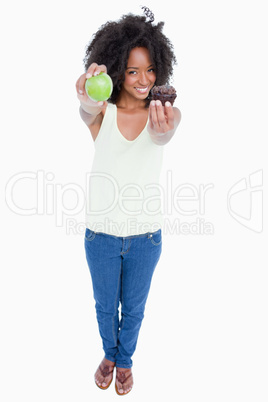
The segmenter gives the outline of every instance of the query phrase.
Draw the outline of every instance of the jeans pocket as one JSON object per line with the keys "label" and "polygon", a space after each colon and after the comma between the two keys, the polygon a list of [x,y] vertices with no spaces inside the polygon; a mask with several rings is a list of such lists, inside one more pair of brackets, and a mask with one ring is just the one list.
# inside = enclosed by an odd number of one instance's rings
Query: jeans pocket
{"label": "jeans pocket", "polygon": [[156,231],[158,232],[151,233],[149,237],[151,242],[154,246],[159,246],[162,242],[162,235],[161,230]]}
{"label": "jeans pocket", "polygon": [[97,234],[93,231],[87,228],[85,234],[85,239],[86,241],[90,241],[94,240],[94,239],[96,235]]}

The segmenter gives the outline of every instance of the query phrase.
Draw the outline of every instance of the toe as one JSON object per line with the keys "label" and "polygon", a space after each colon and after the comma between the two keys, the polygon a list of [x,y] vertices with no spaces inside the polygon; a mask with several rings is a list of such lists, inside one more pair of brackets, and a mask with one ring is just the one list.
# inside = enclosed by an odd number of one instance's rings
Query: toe
{"label": "toe", "polygon": [[98,386],[104,388],[108,387],[109,383],[112,381],[113,376],[113,372],[114,364],[106,359],[104,358],[97,370],[95,374],[95,381]]}
{"label": "toe", "polygon": [[127,393],[131,391],[132,387],[128,386],[130,387],[128,387],[124,389],[124,393]]}
{"label": "toe", "polygon": [[123,394],[124,392],[122,385],[120,382],[116,381],[116,385],[118,393]]}
{"label": "toe", "polygon": [[102,386],[102,381],[98,379],[96,380],[95,380],[98,386]]}
{"label": "toe", "polygon": [[119,394],[125,394],[129,393],[132,389],[133,385],[133,379],[131,371],[131,369],[118,369],[117,372],[116,384],[117,388]]}

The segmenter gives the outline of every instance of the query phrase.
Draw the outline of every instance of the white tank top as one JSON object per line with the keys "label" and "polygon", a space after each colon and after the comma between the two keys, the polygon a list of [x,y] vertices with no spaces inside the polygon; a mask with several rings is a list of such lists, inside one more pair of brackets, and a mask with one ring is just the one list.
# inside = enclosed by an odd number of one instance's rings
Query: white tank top
{"label": "white tank top", "polygon": [[86,227],[94,231],[124,237],[157,231],[162,226],[163,218],[162,205],[163,191],[159,182],[163,156],[163,146],[156,145],[152,140],[147,129],[148,120],[144,129],[135,140],[129,141],[119,131],[117,123],[117,109],[116,105],[108,103],[99,133],[94,143],[95,147],[95,152],[91,170],[87,180]]}

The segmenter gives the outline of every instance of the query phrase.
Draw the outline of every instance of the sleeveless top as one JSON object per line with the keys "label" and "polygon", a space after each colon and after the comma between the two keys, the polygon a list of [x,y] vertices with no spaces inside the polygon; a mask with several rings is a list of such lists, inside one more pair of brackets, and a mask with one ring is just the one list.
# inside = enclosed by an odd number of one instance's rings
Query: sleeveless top
{"label": "sleeveless top", "polygon": [[96,232],[100,232],[115,236],[126,237],[156,231],[161,228],[163,221],[162,203],[163,191],[159,182],[163,157],[163,146],[158,145],[153,142],[147,129],[149,118],[145,127],[136,139],[131,141],[126,139],[119,130],[117,123],[117,109],[116,105],[108,103],[99,133],[94,143],[95,151],[91,172],[87,177],[86,212],[86,227]]}

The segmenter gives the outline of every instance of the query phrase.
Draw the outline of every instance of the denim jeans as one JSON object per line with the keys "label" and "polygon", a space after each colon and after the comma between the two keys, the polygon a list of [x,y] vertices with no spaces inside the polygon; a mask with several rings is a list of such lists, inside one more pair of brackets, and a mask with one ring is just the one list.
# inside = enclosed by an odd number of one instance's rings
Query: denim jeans
{"label": "denim jeans", "polygon": [[[106,359],[115,362],[116,366],[122,368],[132,368],[132,357],[136,348],[139,332],[144,315],[145,306],[149,291],[154,270],[159,260],[162,248],[162,241],[161,228],[157,232],[125,237],[118,237],[86,229],[85,238],[85,244],[86,256],[92,280],[97,319]],[[121,303],[121,316],[118,312]]]}

